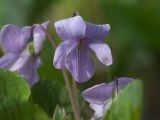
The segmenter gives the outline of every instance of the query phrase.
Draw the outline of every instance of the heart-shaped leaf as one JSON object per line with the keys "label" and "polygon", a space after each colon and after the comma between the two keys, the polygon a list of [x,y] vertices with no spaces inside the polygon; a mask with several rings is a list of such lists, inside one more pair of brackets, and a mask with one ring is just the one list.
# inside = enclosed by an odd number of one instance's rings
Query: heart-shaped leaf
{"label": "heart-shaped leaf", "polygon": [[58,94],[60,93],[59,90],[60,92],[60,88],[58,88],[58,84],[54,83],[56,82],[52,80],[42,80],[34,86],[32,87],[31,94],[31,100],[36,104],[37,104],[47,112],[45,113],[47,113],[51,116],[53,116],[54,110],[57,104],[59,104],[59,98]]}
{"label": "heart-shaped leaf", "polygon": [[2,69],[0,69],[0,97],[1,99],[7,97],[9,97],[18,98],[18,99],[23,101],[24,100],[28,100],[28,99],[30,95],[30,89],[26,81],[16,73],[14,72],[7,71]]}
{"label": "heart-shaped leaf", "polygon": [[33,104],[25,101],[21,101],[11,98],[4,98],[6,99],[1,99],[0,102],[0,120],[50,120],[50,119],[45,112],[36,105]]}

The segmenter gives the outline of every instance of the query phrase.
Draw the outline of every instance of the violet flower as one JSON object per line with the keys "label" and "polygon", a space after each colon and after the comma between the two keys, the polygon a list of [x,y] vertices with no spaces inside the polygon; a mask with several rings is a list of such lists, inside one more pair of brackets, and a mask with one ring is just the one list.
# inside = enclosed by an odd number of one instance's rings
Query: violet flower
{"label": "violet flower", "polygon": [[[20,75],[26,79],[30,86],[38,82],[39,78],[37,72],[37,68],[41,65],[40,52],[45,38],[45,34],[38,26],[36,27],[34,26],[30,27],[28,26],[21,29],[15,25],[11,24],[7,24],[9,25],[5,25],[1,30],[0,35],[0,44],[3,51],[4,51],[5,55],[0,58],[0,68],[7,69],[11,71],[17,71]],[[48,24],[48,22],[46,22],[41,25],[46,28]]]}
{"label": "violet flower", "polygon": [[73,77],[77,82],[82,83],[88,81],[93,75],[95,71],[95,67],[92,58],[91,54],[91,50],[95,53],[99,61],[105,65],[108,66],[112,64],[112,58],[111,51],[108,45],[104,43],[104,39],[107,35],[110,29],[110,25],[109,24],[97,25],[90,23],[84,21],[81,16],[76,16],[74,17],[58,21],[54,23],[56,30],[56,31],[60,37],[64,40],[56,49],[53,63],[54,65],[57,69],[61,69],[65,66],[71,73]]}
{"label": "violet flower", "polygon": [[121,77],[117,79],[117,83],[114,81],[111,82],[107,84],[105,83],[99,84],[92,87],[86,90],[82,93],[85,100],[89,102],[90,104],[90,106],[95,112],[91,119],[91,120],[95,120],[100,118],[103,117],[104,114],[107,109],[109,109],[110,106],[112,102],[112,96],[114,91],[115,93],[116,94],[131,82],[134,80],[133,78]]}

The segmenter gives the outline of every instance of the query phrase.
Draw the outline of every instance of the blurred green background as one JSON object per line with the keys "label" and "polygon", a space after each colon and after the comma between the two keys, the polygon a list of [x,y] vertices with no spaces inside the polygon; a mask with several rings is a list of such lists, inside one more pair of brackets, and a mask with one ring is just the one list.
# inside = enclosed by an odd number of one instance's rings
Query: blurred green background
{"label": "blurred green background", "polygon": [[[48,30],[58,44],[61,41],[54,31],[53,25],[54,21],[66,18],[71,17],[74,11],[79,11],[81,16],[87,21],[94,23],[107,23],[111,25],[111,31],[109,35],[106,39],[106,43],[110,46],[112,50],[113,60],[113,65],[109,67],[106,67],[101,64],[95,59],[97,68],[96,73],[90,81],[85,84],[79,84],[78,87],[81,91],[97,83],[106,82],[110,81],[116,76],[128,76],[136,78],[141,78],[144,84],[144,88],[143,110],[142,119],[147,120],[159,120],[160,116],[160,83],[159,79],[160,71],[160,0],[0,0],[0,28],[7,24],[15,24],[21,27],[27,25],[31,25],[35,23],[41,23],[48,20],[51,20],[51,25],[50,23]],[[42,58],[44,64],[39,70],[40,75],[42,80],[53,80],[57,82],[61,85],[64,84],[63,80],[63,76],[59,70],[55,70],[52,64],[53,53],[54,51],[51,47],[47,41],[43,47]]]}

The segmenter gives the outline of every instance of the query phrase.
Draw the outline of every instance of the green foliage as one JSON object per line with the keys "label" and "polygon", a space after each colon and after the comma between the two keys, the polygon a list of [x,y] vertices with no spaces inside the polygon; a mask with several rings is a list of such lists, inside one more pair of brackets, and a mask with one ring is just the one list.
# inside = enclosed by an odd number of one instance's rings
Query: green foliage
{"label": "green foliage", "polygon": [[54,81],[60,82],[64,81],[63,80],[62,72],[61,71],[54,68],[53,63],[53,56],[54,52],[53,54],[53,49],[48,41],[46,40],[44,43],[44,44],[41,55],[42,60],[43,64],[40,68],[39,71],[38,71],[41,78],[41,79],[46,80],[50,80],[54,79]]}
{"label": "green foliage", "polygon": [[[153,73],[149,72],[154,70],[158,64],[159,67],[159,62],[157,62],[157,59],[159,59],[160,49],[159,32],[158,28],[160,27],[160,16],[156,13],[159,13],[160,11],[158,4],[160,4],[160,0],[151,0],[153,1],[148,0],[144,1],[138,0],[123,0],[119,1],[113,0],[101,0],[103,10],[106,21],[111,25],[111,29],[110,36],[112,37],[108,37],[109,41],[107,39],[107,44],[110,40],[112,50],[114,51],[113,55],[114,59],[114,63],[112,67],[112,73],[114,76],[118,76],[122,74],[129,74],[132,76],[138,76],[145,79],[145,80],[149,80],[153,79],[153,76],[160,76],[155,72],[151,72]],[[129,71],[131,70],[132,72]]]}
{"label": "green foliage", "polygon": [[25,100],[27,101],[29,97],[30,93],[30,89],[26,81],[21,77],[17,74],[13,72],[8,71],[0,69],[0,98],[11,97],[16,98],[23,101]]}
{"label": "green foliage", "polygon": [[64,109],[62,107],[62,109],[58,106],[57,106],[54,113],[53,118],[53,120],[71,120],[71,117],[66,115],[66,113]]}
{"label": "green foliage", "polygon": [[[150,101],[154,100],[159,101],[159,93],[155,93],[160,91],[157,83],[159,83],[159,68],[160,64],[159,60],[160,52],[160,42],[159,38],[160,18],[160,6],[160,0],[122,0],[118,1],[114,0],[98,0],[100,1],[92,0],[84,0],[78,1],[68,0],[66,3],[66,0],[8,0],[0,0],[0,28],[6,24],[11,23],[18,25],[18,26],[31,25],[34,23],[41,23],[47,20],[53,20],[50,25],[53,29],[53,23],[57,20],[72,16],[72,12],[79,11],[81,15],[85,20],[90,21],[96,23],[109,23],[111,26],[111,30],[108,37],[106,39],[107,43],[111,48],[113,55],[114,64],[112,66],[112,70],[111,74],[114,76],[119,76],[123,75],[130,76],[138,76],[144,79],[146,84],[148,85],[146,88],[147,99],[144,99],[144,102],[147,103],[144,109],[149,113],[152,119],[156,118],[156,112],[148,107],[152,105],[154,110],[159,109],[158,102],[153,105]],[[22,85],[24,81],[16,80],[15,79],[11,80],[8,74],[4,78],[10,79],[11,82],[6,82],[6,80],[2,80],[3,73],[0,72],[0,98],[4,98],[8,96],[14,97],[23,100],[27,100],[29,95],[29,90],[27,85]],[[63,77],[61,71],[54,69],[52,62],[53,60],[53,50],[47,41],[44,46],[44,48],[42,51],[42,58],[43,64],[39,70],[39,75],[41,79],[48,80],[53,80],[57,82],[63,82]],[[40,90],[41,87],[34,86],[32,91],[34,96],[33,96],[33,102],[41,106],[45,111],[51,115],[51,110],[53,113],[54,109],[52,105],[55,99],[51,103],[51,106],[44,104],[50,104],[48,103],[39,102],[38,96],[44,99],[47,97],[39,92],[44,91],[44,90]],[[87,88],[103,81],[108,82],[106,79],[106,71],[98,65],[97,71],[93,78],[87,83],[83,84],[78,88]],[[72,112],[69,100],[64,87],[63,90],[59,90],[57,93],[59,97],[60,106],[63,106],[67,112]],[[89,113],[89,109],[85,106],[81,112]],[[52,30],[50,33],[54,33],[53,37],[56,38],[56,32]],[[123,102],[127,104],[129,98],[127,97]],[[49,95],[49,96],[54,98],[55,94],[55,93]],[[48,94],[48,87],[46,87],[46,93]],[[144,113],[145,116],[149,114]],[[45,101],[53,100],[49,98],[50,99]],[[116,117],[120,117],[117,114]],[[19,76],[17,75],[17,76],[19,80]],[[51,108],[45,107],[47,106]],[[121,109],[123,111],[125,110]]]}
{"label": "green foliage", "polygon": [[31,98],[32,101],[37,104],[47,112],[45,113],[47,113],[51,116],[52,116],[55,108],[58,103],[59,105],[59,99],[58,92],[56,88],[58,88],[58,86],[59,85],[55,84],[55,81],[48,80],[44,80],[42,81],[41,81],[37,84],[34,86],[33,87],[31,91],[32,91]]}
{"label": "green foliage", "polygon": [[31,103],[19,101],[14,99],[9,98],[5,98],[7,99],[0,100],[0,120],[50,120],[48,116],[46,115],[44,111],[43,111],[37,106]]}
{"label": "green foliage", "polygon": [[122,91],[120,93],[113,101],[113,102],[109,110],[106,111],[106,116],[105,114],[104,120],[140,120],[141,111],[142,99],[142,84],[140,80],[136,80],[130,84]]}

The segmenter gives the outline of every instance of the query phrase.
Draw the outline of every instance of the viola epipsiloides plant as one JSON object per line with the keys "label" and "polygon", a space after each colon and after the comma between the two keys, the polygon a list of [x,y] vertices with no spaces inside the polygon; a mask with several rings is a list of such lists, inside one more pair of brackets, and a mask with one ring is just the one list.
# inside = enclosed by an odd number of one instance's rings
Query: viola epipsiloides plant
{"label": "viola epipsiloides plant", "polygon": [[[104,41],[105,38],[108,34],[110,30],[110,24],[104,24],[98,25],[94,24],[84,21],[80,15],[78,15],[73,17],[58,21],[54,23],[55,29],[59,37],[64,41],[56,47],[53,61],[53,65],[58,69],[65,69],[69,70],[75,81],[79,83],[83,83],[87,81],[92,77],[95,72],[95,66],[91,55],[95,55],[100,62],[106,66],[110,66],[112,63],[112,56],[110,48]],[[39,81],[39,77],[37,73],[37,69],[39,68],[42,63],[40,57],[40,55],[45,38],[46,34],[49,35],[47,31],[48,21],[38,26],[28,26],[20,28],[15,25],[11,24],[6,25],[1,29],[0,34],[0,44],[4,54],[0,59],[0,68],[5,69],[12,71],[17,72],[23,77],[24,77],[30,86],[31,87]],[[102,84],[96,85],[84,91],[83,94],[84,99],[89,102],[91,107],[95,112],[91,119],[94,120],[103,116],[104,113],[109,107],[112,102],[112,94],[124,88],[128,83],[132,81],[132,78],[117,78],[117,84],[116,88],[114,81],[108,84],[104,83]],[[42,30],[45,29],[46,31]]]}
{"label": "viola epipsiloides plant", "polygon": [[[1,30],[0,35],[0,41],[1,47],[5,55],[0,58],[0,68],[9,69],[7,70],[13,71],[17,71],[21,76],[25,78],[30,86],[31,86],[38,82],[39,78],[37,73],[37,69],[41,64],[40,53],[42,48],[43,42],[45,38],[45,34],[41,29],[40,27],[36,26],[27,26],[22,28],[16,27],[18,26],[11,24],[7,24],[9,25],[5,25]],[[41,25],[45,28],[47,28],[48,22],[46,22]]]}

